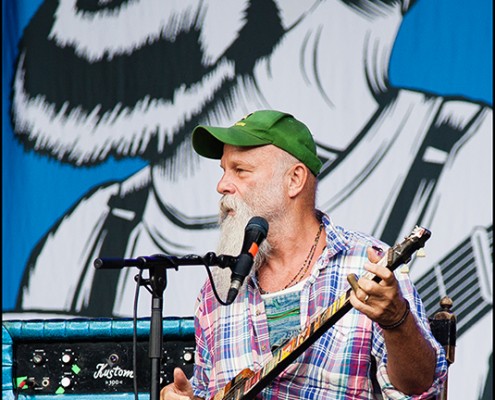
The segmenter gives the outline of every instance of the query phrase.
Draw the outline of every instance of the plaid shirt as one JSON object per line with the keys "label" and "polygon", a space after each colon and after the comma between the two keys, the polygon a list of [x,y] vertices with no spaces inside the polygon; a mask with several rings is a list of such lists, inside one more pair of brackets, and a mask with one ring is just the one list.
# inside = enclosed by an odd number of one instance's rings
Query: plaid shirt
{"label": "plaid shirt", "polygon": [[[419,396],[406,396],[391,385],[387,372],[387,353],[381,329],[365,315],[353,309],[346,314],[267,387],[257,397],[265,399],[374,399],[370,369],[372,358],[376,359],[377,370],[376,377],[384,398],[399,399],[425,399],[440,391],[447,372],[447,364],[443,349],[432,336],[423,305],[407,274],[396,271],[403,297],[409,301],[412,313],[424,335],[436,351],[437,359],[435,379],[431,388]],[[239,293],[234,303],[227,307],[219,304],[214,296],[210,281],[206,282],[199,295],[195,316],[196,352],[194,375],[191,379],[195,396],[206,398],[212,397],[243,369],[258,370],[272,358],[267,321],[255,276],[251,274],[247,279],[247,284]],[[323,218],[326,233],[327,247],[319,258],[301,292],[300,323],[302,328],[317,314],[328,307],[349,288],[346,277],[352,272],[360,276],[365,272],[363,265],[367,260],[366,248],[373,244],[386,249],[384,244],[369,236],[335,227],[325,214]]]}

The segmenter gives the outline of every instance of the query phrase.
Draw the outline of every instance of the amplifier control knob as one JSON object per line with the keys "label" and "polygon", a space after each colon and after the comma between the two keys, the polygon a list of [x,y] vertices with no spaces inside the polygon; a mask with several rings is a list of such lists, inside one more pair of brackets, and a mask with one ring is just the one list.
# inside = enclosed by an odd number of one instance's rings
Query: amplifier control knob
{"label": "amplifier control knob", "polygon": [[115,353],[112,353],[108,358],[108,362],[110,365],[111,366],[115,365],[119,363],[120,359],[119,355]]}
{"label": "amplifier control knob", "polygon": [[72,380],[68,377],[63,377],[61,380],[61,386],[65,388],[67,388],[71,386],[72,382]]}
{"label": "amplifier control knob", "polygon": [[70,363],[72,359],[72,356],[69,354],[63,354],[62,357],[62,362],[66,364]]}
{"label": "amplifier control knob", "polygon": [[193,354],[191,352],[188,352],[184,353],[183,357],[184,361],[189,362],[193,360]]}
{"label": "amplifier control knob", "polygon": [[34,364],[39,365],[40,365],[44,362],[44,358],[42,354],[34,354],[32,359]]}

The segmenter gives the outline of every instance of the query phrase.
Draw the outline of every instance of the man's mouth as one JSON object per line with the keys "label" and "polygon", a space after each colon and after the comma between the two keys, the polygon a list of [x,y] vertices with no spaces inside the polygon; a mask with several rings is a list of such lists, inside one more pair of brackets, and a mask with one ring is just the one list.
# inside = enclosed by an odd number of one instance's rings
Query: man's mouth
{"label": "man's mouth", "polygon": [[231,217],[231,218],[235,216],[235,210],[231,208],[225,207],[221,207],[220,212],[220,223],[224,222],[227,218]]}
{"label": "man's mouth", "polygon": [[234,199],[225,196],[221,198],[219,206],[220,212],[220,222],[223,222],[227,217],[231,217],[235,216],[236,212],[234,204]]}

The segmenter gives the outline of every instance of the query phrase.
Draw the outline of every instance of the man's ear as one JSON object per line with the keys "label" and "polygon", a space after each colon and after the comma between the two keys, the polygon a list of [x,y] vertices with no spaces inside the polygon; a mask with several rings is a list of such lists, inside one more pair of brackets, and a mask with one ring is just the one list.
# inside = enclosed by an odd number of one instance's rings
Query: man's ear
{"label": "man's ear", "polygon": [[288,188],[288,193],[289,197],[293,198],[297,196],[303,189],[305,185],[308,178],[308,169],[302,163],[298,163],[293,165],[289,171],[288,174],[289,183]]}

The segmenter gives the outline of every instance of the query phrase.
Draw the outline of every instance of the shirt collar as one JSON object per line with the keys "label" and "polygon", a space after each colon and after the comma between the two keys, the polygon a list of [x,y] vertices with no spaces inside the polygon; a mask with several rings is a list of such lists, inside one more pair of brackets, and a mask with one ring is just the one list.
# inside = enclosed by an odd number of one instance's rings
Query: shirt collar
{"label": "shirt collar", "polygon": [[326,246],[327,258],[331,258],[342,251],[349,249],[349,234],[342,227],[334,225],[333,221],[331,219],[327,214],[320,212],[326,235]]}

